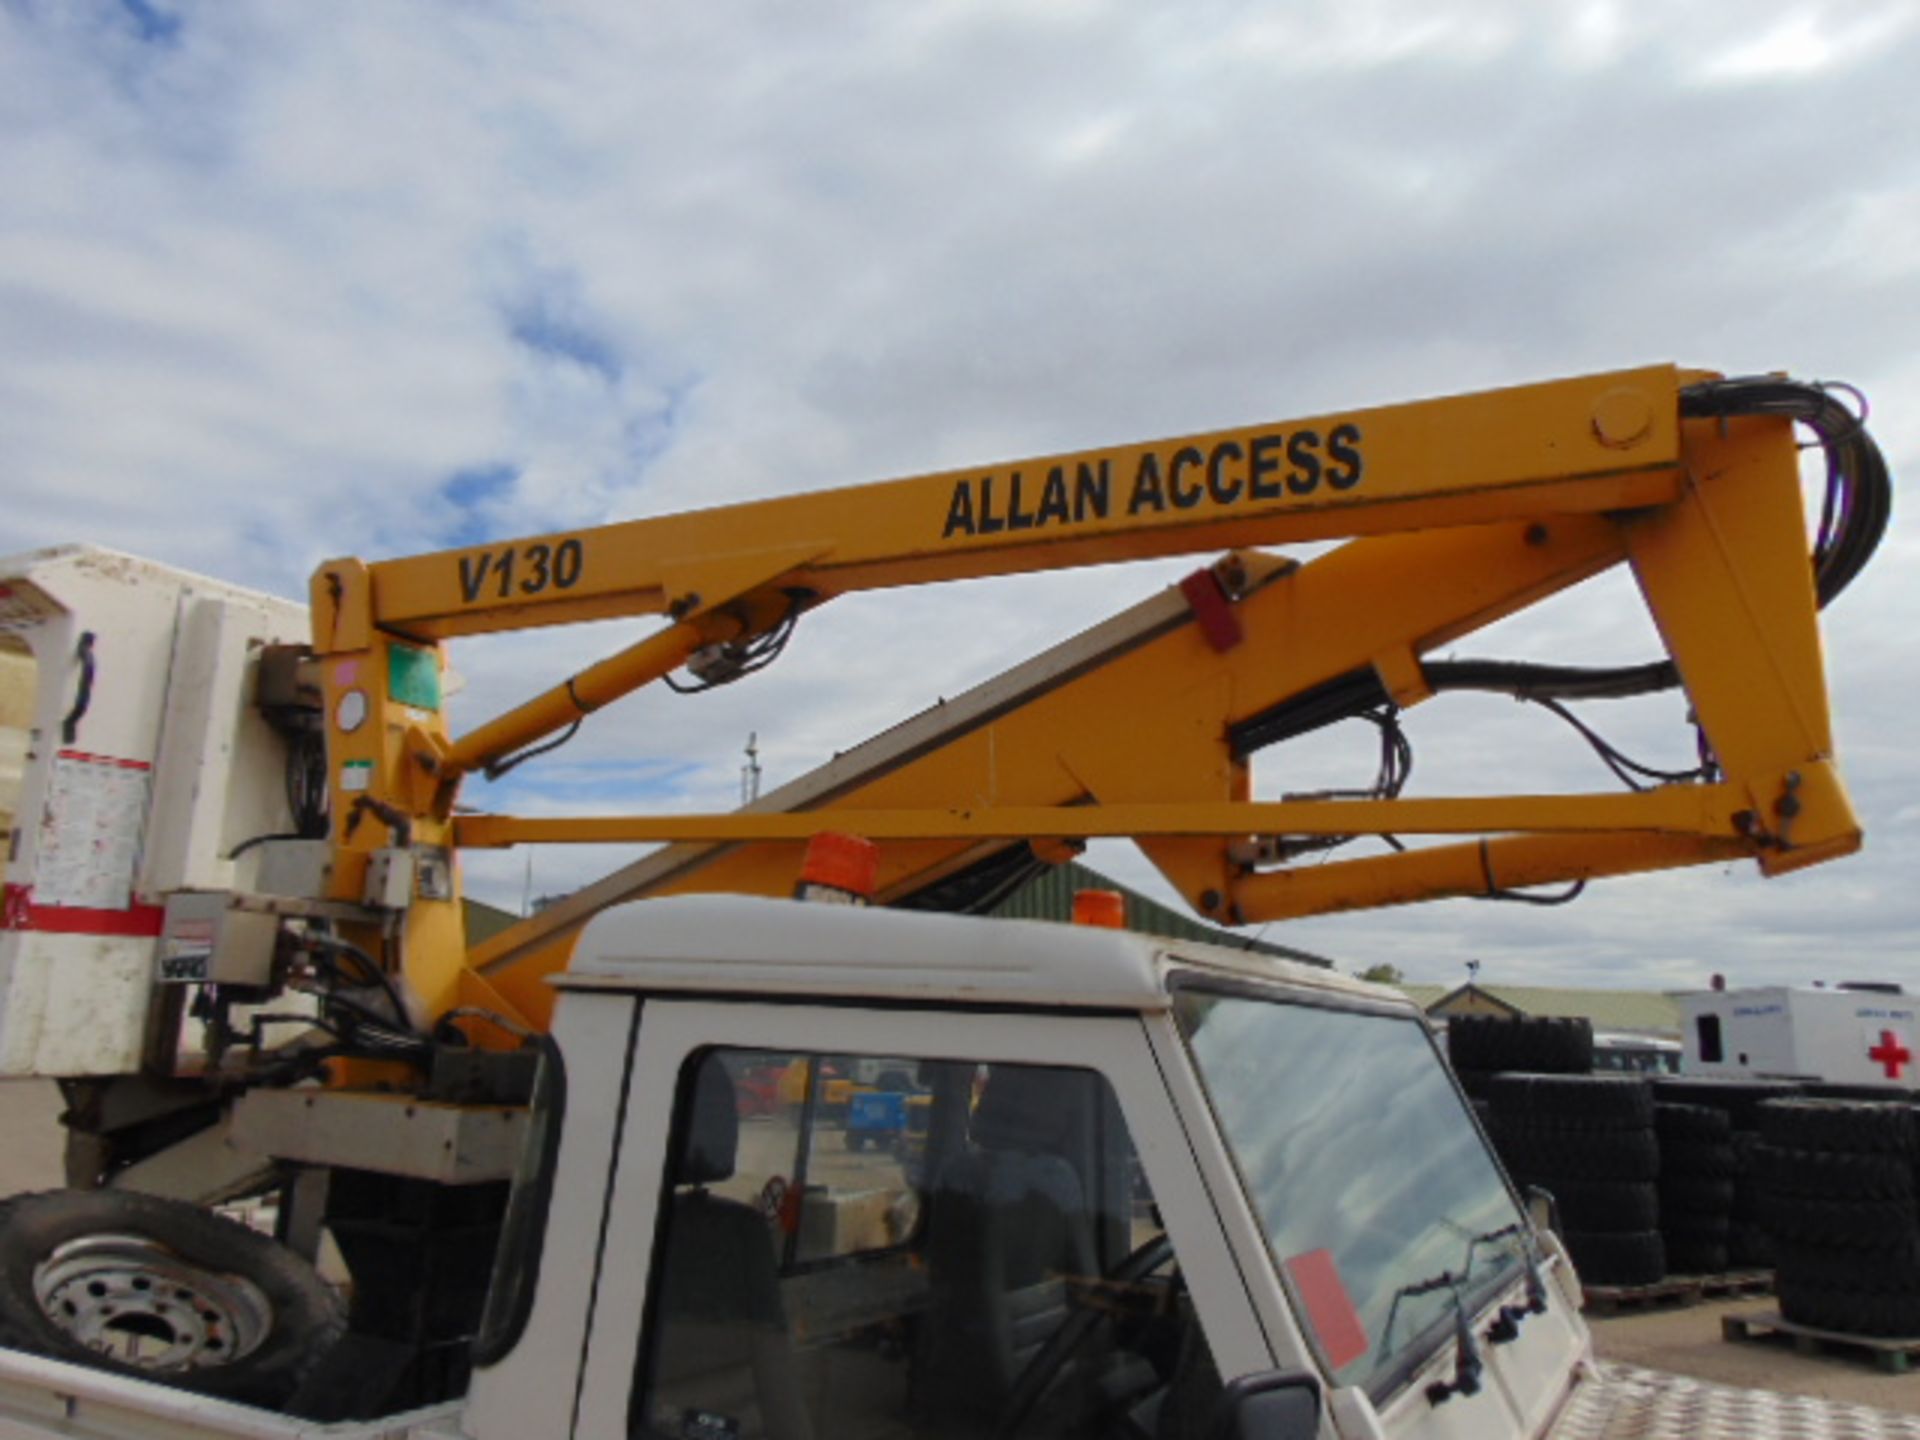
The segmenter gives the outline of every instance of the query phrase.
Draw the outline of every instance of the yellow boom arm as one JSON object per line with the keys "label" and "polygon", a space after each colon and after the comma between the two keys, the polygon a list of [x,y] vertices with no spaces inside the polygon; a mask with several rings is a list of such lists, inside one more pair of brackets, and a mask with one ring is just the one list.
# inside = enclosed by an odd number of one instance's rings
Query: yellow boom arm
{"label": "yellow boom arm", "polygon": [[[1812,411],[1758,403],[1766,391],[1661,367],[872,485],[389,562],[330,561],[314,578],[316,650],[324,657],[339,894],[357,895],[367,854],[403,830],[410,843],[467,847],[542,841],[686,841],[465,955],[450,904],[416,900],[404,925],[405,971],[433,1011],[476,1001],[544,1020],[544,986],[585,917],[622,897],[680,889],[787,890],[800,841],[827,827],[882,841],[882,892],[906,897],[1021,843],[1131,835],[1198,910],[1229,924],[1749,856],[1771,874],[1851,852],[1860,832],[1835,769],[1792,421]],[[1362,536],[1303,567],[1249,552],[946,708],[917,739],[881,737],[794,794],[733,815],[542,820],[451,813],[459,780],[696,657],[723,667],[827,597],[856,589],[1339,535]],[[1718,766],[1712,777],[1625,794],[1252,802],[1250,756],[1261,744],[1373,706],[1409,707],[1450,682],[1426,657],[1460,637],[1622,562],[1631,566]],[[636,645],[458,740],[448,736],[436,699],[441,637],[635,613],[666,613],[671,623]],[[1358,834],[1456,836],[1458,841],[1369,858],[1290,868],[1288,842]],[[1879,460],[1854,433],[1856,471]]]}

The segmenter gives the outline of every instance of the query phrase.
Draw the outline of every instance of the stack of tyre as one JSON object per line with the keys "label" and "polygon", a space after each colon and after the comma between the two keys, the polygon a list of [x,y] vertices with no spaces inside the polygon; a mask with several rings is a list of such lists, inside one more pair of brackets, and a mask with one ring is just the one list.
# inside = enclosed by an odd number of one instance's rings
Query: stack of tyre
{"label": "stack of tyre", "polygon": [[[1755,1157],[1759,1144],[1760,1106],[1770,1100],[1795,1098],[1801,1090],[1794,1082],[1657,1076],[1652,1081],[1656,1104],[1716,1109],[1727,1116],[1732,1167],[1726,1178],[1732,1187],[1726,1242],[1728,1267],[1735,1270],[1771,1269],[1774,1262],[1773,1242],[1763,1222],[1761,1192]],[[1680,1186],[1688,1194],[1668,1197],[1669,1207],[1705,1197],[1704,1192]],[[1670,1256],[1672,1269],[1683,1269],[1679,1261]]]}
{"label": "stack of tyre", "polygon": [[1733,1187],[1728,1240],[1729,1269],[1739,1271],[1771,1270],[1775,1264],[1775,1247],[1765,1222],[1757,1160],[1760,1138],[1757,1131],[1735,1130],[1731,1134],[1734,1167],[1731,1182]]}
{"label": "stack of tyre", "polygon": [[1866,1336],[1920,1337],[1920,1210],[1916,1210],[1914,1172],[1916,1132],[1913,1112],[1905,1103],[1796,1099],[1770,1101],[1760,1107],[1761,1142],[1755,1156],[1764,1216],[1776,1249],[1776,1286],[1783,1317],[1819,1329]]}
{"label": "stack of tyre", "polygon": [[1583,1018],[1466,1016],[1449,1019],[1447,1033],[1449,1061],[1467,1095],[1478,1100],[1489,1099],[1492,1077],[1501,1072],[1584,1075],[1593,1069],[1593,1036],[1591,1023]]}
{"label": "stack of tyre", "polygon": [[1660,1154],[1659,1217],[1669,1273],[1685,1275],[1719,1274],[1730,1269],[1729,1249],[1735,1186],[1736,1155],[1728,1112],[1712,1106],[1655,1103],[1654,1116]]}
{"label": "stack of tyre", "polygon": [[1665,1243],[1659,1227],[1660,1153],[1651,1091],[1642,1077],[1508,1074],[1493,1075],[1488,1083],[1493,1141],[1516,1184],[1544,1188],[1556,1199],[1561,1233],[1582,1280],[1589,1285],[1630,1286],[1657,1283],[1667,1271]]}

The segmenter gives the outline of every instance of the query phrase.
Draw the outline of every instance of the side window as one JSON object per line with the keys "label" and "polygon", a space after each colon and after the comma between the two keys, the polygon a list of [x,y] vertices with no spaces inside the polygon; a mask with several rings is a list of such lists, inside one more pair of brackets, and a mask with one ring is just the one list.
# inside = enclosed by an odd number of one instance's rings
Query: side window
{"label": "side window", "polygon": [[1701,1015],[1695,1020],[1702,1063],[1722,1063],[1724,1058],[1720,1019],[1717,1015]]}
{"label": "side window", "polygon": [[672,1440],[834,1440],[1137,1435],[1172,1438],[1201,1434],[1219,1385],[1111,1086],[1092,1070],[996,1063],[715,1049],[691,1057],[679,1081],[673,1151],[629,1422],[632,1435]]}
{"label": "side window", "polygon": [[916,1062],[894,1058],[835,1056],[797,1059],[791,1063],[806,1067],[813,1106],[801,1112],[805,1183],[797,1198],[787,1200],[792,1261],[819,1261],[894,1248],[906,1244],[919,1224],[931,1096]]}

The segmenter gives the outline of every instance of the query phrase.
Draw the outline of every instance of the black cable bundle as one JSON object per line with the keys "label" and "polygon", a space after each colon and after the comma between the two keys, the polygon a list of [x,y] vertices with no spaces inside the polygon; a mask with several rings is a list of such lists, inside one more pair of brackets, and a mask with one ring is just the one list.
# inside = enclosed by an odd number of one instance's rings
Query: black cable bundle
{"label": "black cable bundle", "polygon": [[[1764,415],[1791,418],[1813,431],[1827,465],[1825,495],[1812,558],[1818,602],[1823,609],[1853,581],[1883,539],[1891,511],[1891,480],[1884,457],[1865,427],[1866,402],[1853,387],[1762,376],[1714,380],[1681,391],[1681,414],[1693,419]],[[1646,696],[1679,687],[1680,675],[1670,658],[1631,666],[1579,667],[1504,660],[1466,659],[1423,662],[1422,673],[1435,694],[1451,691],[1498,693],[1543,706],[1573,727],[1627,787],[1714,780],[1719,768],[1701,736],[1698,765],[1684,770],[1660,769],[1629,758],[1567,708],[1568,702]],[[1397,796],[1411,765],[1411,750],[1396,723],[1397,711],[1373,667],[1363,667],[1329,679],[1230,727],[1228,740],[1236,759],[1347,719],[1364,718],[1382,726],[1384,741],[1394,750],[1369,796]],[[1284,856],[1329,848],[1348,837],[1298,837],[1281,845]],[[1513,897],[1559,904],[1579,893],[1578,888],[1550,897]],[[1853,397],[1857,414],[1839,396]]]}

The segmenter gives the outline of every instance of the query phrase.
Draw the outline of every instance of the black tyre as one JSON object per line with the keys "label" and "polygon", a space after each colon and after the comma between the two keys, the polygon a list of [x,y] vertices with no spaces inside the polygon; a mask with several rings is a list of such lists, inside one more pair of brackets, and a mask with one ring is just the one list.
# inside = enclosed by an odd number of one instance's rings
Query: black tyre
{"label": "black tyre", "polygon": [[1523,1023],[1531,1028],[1532,1066],[1538,1072],[1583,1075],[1592,1070],[1594,1053],[1592,1026],[1588,1019],[1573,1017],[1536,1017]]}
{"label": "black tyre", "polygon": [[1635,1285],[1656,1283],[1666,1272],[1665,1244],[1657,1231],[1612,1234],[1569,1231],[1564,1237],[1580,1279],[1588,1285]]}
{"label": "black tyre", "polygon": [[1511,1053],[1510,1047],[1495,1037],[1494,1026],[1503,1026],[1506,1022],[1487,1016],[1460,1016],[1449,1019],[1446,1032],[1448,1059],[1456,1072],[1491,1072],[1507,1066],[1500,1057]]}
{"label": "black tyre", "polygon": [[1825,1329],[1842,1329],[1833,1323],[1834,1315],[1833,1298],[1826,1287],[1814,1286],[1776,1274],[1776,1294],[1780,1312],[1784,1318],[1795,1323]]}
{"label": "black tyre", "polygon": [[1663,1211],[1662,1222],[1659,1227],[1671,1242],[1676,1237],[1715,1243],[1726,1243],[1731,1227],[1731,1220],[1725,1212],[1709,1212]]}
{"label": "black tyre", "polygon": [[1554,1196],[1562,1228],[1591,1233],[1627,1233],[1658,1229],[1659,1215],[1656,1189],[1651,1183],[1556,1179],[1535,1181]]}
{"label": "black tyre", "polygon": [[1528,1097],[1530,1084],[1536,1077],[1528,1072],[1503,1072],[1489,1074],[1485,1077],[1483,1095],[1488,1101],[1497,1117],[1503,1120],[1523,1121],[1529,1118]]}
{"label": "black tyre", "polygon": [[1701,1077],[1662,1076],[1649,1081],[1657,1102],[1709,1106],[1727,1111],[1734,1132],[1758,1129],[1757,1110],[1760,1104],[1772,1099],[1789,1098],[1802,1092],[1796,1082],[1719,1080]]}
{"label": "black tyre", "polygon": [[1901,1244],[1871,1250],[1812,1245],[1802,1242],[1782,1243],[1776,1265],[1781,1275],[1810,1284],[1873,1293],[1920,1293],[1920,1238],[1910,1238]]}
{"label": "black tyre", "polygon": [[1781,1314],[1795,1323],[1850,1334],[1904,1338],[1920,1337],[1920,1294],[1879,1294],[1851,1291],[1790,1277],[1783,1271],[1777,1285]]}
{"label": "black tyre", "polygon": [[1494,1073],[1490,1071],[1456,1069],[1454,1072],[1462,1090],[1469,1098],[1478,1102],[1486,1100]]}
{"label": "black tyre", "polygon": [[1659,1159],[1657,1141],[1651,1130],[1573,1132],[1500,1120],[1495,1131],[1496,1146],[1514,1176],[1552,1188],[1550,1180],[1651,1181],[1658,1175]]}
{"label": "black tyre", "polygon": [[1843,1100],[1792,1099],[1770,1101],[1759,1107],[1760,1134],[1768,1144],[1784,1147],[1911,1156],[1916,1145],[1913,1114],[1907,1105]]}
{"label": "black tyre", "polygon": [[1663,1172],[1659,1184],[1661,1212],[1665,1216],[1698,1215],[1725,1218],[1730,1216],[1734,1188],[1731,1180],[1684,1176],[1670,1177]]}
{"label": "black tyre", "polygon": [[1504,1074],[1493,1078],[1489,1094],[1497,1114],[1527,1121],[1549,1122],[1563,1130],[1644,1130],[1654,1123],[1651,1091],[1641,1077]]}
{"label": "black tyre", "polygon": [[1913,1200],[1833,1199],[1785,1194],[1769,1193],[1762,1196],[1759,1213],[1767,1231],[1782,1242],[1803,1242],[1840,1248],[1873,1249],[1899,1244],[1920,1235],[1920,1215]]}
{"label": "black tyre", "polygon": [[1678,1275],[1715,1275],[1725,1273],[1730,1267],[1729,1249],[1726,1243],[1666,1235],[1667,1273]]}
{"label": "black tyre", "polygon": [[1914,1176],[1908,1157],[1898,1155],[1799,1149],[1763,1144],[1755,1149],[1755,1177],[1763,1189],[1772,1193],[1835,1199],[1910,1199],[1914,1194]]}
{"label": "black tyre", "polygon": [[1752,1132],[1735,1131],[1732,1138],[1734,1169],[1734,1196],[1732,1212],[1735,1219],[1758,1225],[1761,1219],[1760,1205],[1763,1190],[1755,1173],[1754,1151],[1760,1142],[1757,1135]]}
{"label": "black tyre", "polygon": [[1731,1181],[1737,1171],[1735,1151],[1730,1143],[1670,1142],[1663,1137],[1661,1143],[1661,1159],[1662,1175]]}
{"label": "black tyre", "polygon": [[1716,1145],[1729,1143],[1732,1132],[1728,1112],[1716,1107],[1659,1102],[1655,1099],[1654,1124],[1664,1147],[1704,1144]]}
{"label": "black tyre", "polygon": [[1776,1261],[1776,1248],[1770,1235],[1758,1225],[1736,1221],[1730,1225],[1728,1237],[1729,1260],[1733,1267],[1743,1269],[1771,1269]]}
{"label": "black tyre", "polygon": [[19,1196],[0,1205],[0,1344],[202,1393],[271,1407],[285,1401],[303,1376],[345,1332],[344,1307],[303,1258],[261,1234],[190,1204],[126,1192],[67,1190]]}
{"label": "black tyre", "polygon": [[1510,1071],[1562,1074],[1583,1074],[1591,1069],[1593,1052],[1591,1023],[1581,1019],[1550,1017],[1505,1018],[1484,1016],[1460,1016],[1448,1022],[1448,1052],[1455,1070]]}

